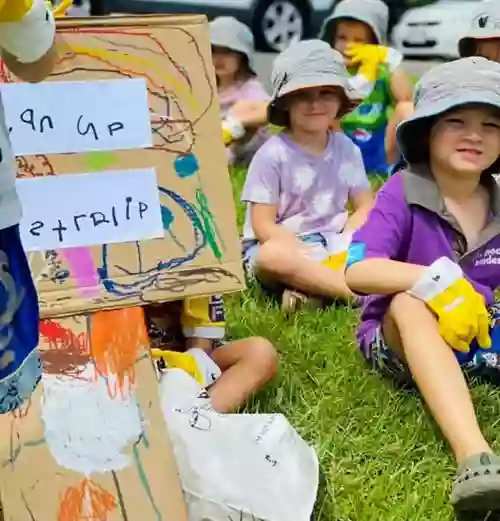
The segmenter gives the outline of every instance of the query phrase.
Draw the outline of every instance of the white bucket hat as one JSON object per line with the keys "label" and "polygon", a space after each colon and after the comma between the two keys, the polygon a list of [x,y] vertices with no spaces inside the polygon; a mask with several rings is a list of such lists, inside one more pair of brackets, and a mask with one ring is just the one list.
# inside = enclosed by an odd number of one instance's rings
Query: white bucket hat
{"label": "white bucket hat", "polygon": [[385,45],[388,39],[389,9],[387,5],[380,0],[341,0],[335,7],[330,17],[326,19],[320,32],[319,38],[332,45],[336,22],[342,19],[348,19],[358,21],[364,23],[370,27],[376,38],[378,44]]}
{"label": "white bucket hat", "polygon": [[247,26],[233,17],[224,16],[216,18],[209,23],[210,33],[210,41],[212,46],[223,47],[242,54],[247,58],[249,67],[252,73],[256,74],[254,59],[255,50],[254,39],[252,32]]}
{"label": "white bucket hat", "polygon": [[459,52],[461,57],[468,57],[476,54],[476,44],[478,40],[500,38],[500,0],[489,0],[480,3],[474,14],[471,25],[468,32],[459,42]]}
{"label": "white bucket hat", "polygon": [[[412,164],[419,163],[426,159],[422,157],[422,143],[417,137],[429,135],[429,125],[435,117],[441,115],[447,111],[467,105],[487,105],[500,110],[500,64],[493,62],[481,57],[469,57],[436,66],[423,76],[415,88],[414,97],[415,111],[413,115],[398,125],[396,133],[397,142],[401,152],[407,163]],[[489,170],[500,172],[500,158]]]}
{"label": "white bucket hat", "polygon": [[268,119],[272,124],[280,126],[288,126],[289,122],[288,112],[280,101],[284,96],[302,89],[325,86],[337,86],[342,88],[345,95],[345,99],[339,113],[339,117],[352,110],[362,101],[362,96],[349,84],[349,76],[344,64],[342,55],[332,49],[327,43],[320,40],[304,40],[291,45],[276,58],[271,77],[273,88],[272,98],[268,108]]}

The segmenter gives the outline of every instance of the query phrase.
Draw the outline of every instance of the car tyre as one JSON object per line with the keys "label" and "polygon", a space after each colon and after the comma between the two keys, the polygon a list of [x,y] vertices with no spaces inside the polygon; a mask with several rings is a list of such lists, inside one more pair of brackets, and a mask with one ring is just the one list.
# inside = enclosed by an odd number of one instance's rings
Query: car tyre
{"label": "car tyre", "polygon": [[264,51],[280,52],[287,48],[291,43],[301,40],[308,32],[308,10],[305,4],[302,0],[258,0],[253,17],[253,30],[257,49]]}

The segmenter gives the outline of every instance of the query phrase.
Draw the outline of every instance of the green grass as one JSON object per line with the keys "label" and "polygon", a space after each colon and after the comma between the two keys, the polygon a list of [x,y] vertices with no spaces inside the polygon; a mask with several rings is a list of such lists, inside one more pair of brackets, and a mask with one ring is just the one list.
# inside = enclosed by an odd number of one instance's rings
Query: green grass
{"label": "green grass", "polygon": [[[419,396],[399,392],[387,381],[382,380],[367,368],[354,342],[354,331],[357,320],[356,312],[343,309],[301,312],[289,318],[283,316],[274,302],[268,300],[255,288],[250,288],[247,292],[227,298],[229,332],[234,339],[257,334],[266,337],[278,347],[281,359],[279,375],[249,406],[253,412],[282,412],[307,441],[316,448],[321,464],[321,483],[317,505],[317,521],[446,521],[453,518],[448,499],[454,463],[449,451],[423,407]],[[500,439],[497,429],[500,416],[500,402],[497,394],[491,387],[481,386],[473,390],[474,402],[480,406],[479,418],[487,436],[498,448]],[[243,217],[243,207],[237,202],[246,171],[240,170],[232,173],[239,225]]]}

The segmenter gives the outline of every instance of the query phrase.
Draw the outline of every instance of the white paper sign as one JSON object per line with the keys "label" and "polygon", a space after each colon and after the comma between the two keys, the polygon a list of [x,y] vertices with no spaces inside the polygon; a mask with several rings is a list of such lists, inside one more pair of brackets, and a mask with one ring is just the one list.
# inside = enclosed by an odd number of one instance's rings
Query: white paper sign
{"label": "white paper sign", "polygon": [[38,251],[134,241],[163,237],[164,235],[156,173],[154,169],[145,169],[94,173],[74,174],[17,180],[17,186],[23,209],[23,218],[21,222],[21,235],[24,248],[28,251]]}
{"label": "white paper sign", "polygon": [[5,112],[6,122],[9,129],[14,155],[58,154],[92,151],[146,148],[152,146],[152,135],[146,83],[145,79],[122,79],[116,80],[66,82],[53,82],[6,84],[0,86]]}

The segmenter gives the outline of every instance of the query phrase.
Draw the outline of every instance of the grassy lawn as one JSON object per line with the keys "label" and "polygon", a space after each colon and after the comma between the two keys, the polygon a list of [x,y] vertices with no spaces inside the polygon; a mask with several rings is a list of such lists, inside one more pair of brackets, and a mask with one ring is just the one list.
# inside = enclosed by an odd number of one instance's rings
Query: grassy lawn
{"label": "grassy lawn", "polygon": [[[231,335],[236,338],[253,335],[268,337],[278,347],[281,358],[280,374],[271,385],[255,399],[251,407],[254,412],[282,412],[299,431],[316,449],[321,463],[322,479],[316,512],[318,521],[446,521],[453,518],[448,502],[449,488],[454,469],[454,463],[449,451],[423,409],[419,396],[399,392],[368,369],[357,349],[353,335],[357,320],[357,313],[343,309],[332,309],[321,312],[302,312],[285,319],[275,303],[265,299],[254,287],[247,292],[227,299]],[[500,401],[493,389],[483,386],[474,389],[474,401],[480,406],[479,419],[489,439],[494,441],[497,449],[500,435],[495,432],[500,416]],[[238,200],[245,173],[237,170],[232,175],[240,225],[244,210]]]}

